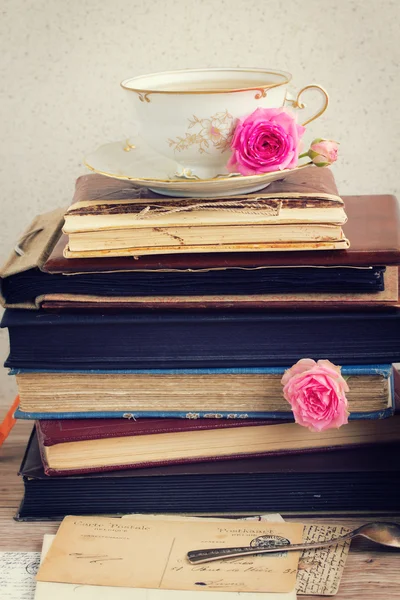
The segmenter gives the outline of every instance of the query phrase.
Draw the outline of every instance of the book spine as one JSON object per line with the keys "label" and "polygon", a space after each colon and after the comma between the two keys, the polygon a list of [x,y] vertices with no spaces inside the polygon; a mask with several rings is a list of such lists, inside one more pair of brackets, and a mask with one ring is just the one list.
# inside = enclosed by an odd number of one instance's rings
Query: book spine
{"label": "book spine", "polygon": [[[45,369],[9,368],[9,375],[17,375],[31,373],[63,373],[86,374],[108,374],[112,375],[125,374],[134,375],[138,374],[143,375],[198,375],[229,374],[279,375],[283,375],[284,371],[290,368],[291,364],[285,367],[224,368],[182,369]],[[372,364],[370,365],[346,365],[342,367],[342,373],[344,376],[357,375],[363,375],[380,376],[386,379],[390,377],[392,372],[392,364]]]}
{"label": "book spine", "polygon": [[[234,413],[226,412],[211,413],[198,411],[188,412],[160,411],[141,411],[137,412],[117,411],[81,412],[26,412],[18,409],[15,413],[15,418],[29,420],[72,419],[107,418],[119,418],[132,419],[153,418],[157,419],[164,418],[197,419],[248,419],[281,420],[287,422],[293,422],[293,416],[291,412],[239,412]],[[351,413],[349,417],[350,420],[383,419],[392,416],[394,412],[393,406],[379,411]]]}

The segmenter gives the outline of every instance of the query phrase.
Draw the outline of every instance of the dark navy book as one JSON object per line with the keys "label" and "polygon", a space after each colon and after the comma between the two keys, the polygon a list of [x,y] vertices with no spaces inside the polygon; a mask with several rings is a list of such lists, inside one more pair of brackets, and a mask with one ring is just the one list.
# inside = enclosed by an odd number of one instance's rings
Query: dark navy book
{"label": "dark navy book", "polygon": [[9,329],[10,353],[5,366],[13,368],[54,369],[124,369],[248,367],[288,366],[303,358],[328,359],[339,365],[389,363],[400,362],[400,308],[385,311],[356,311],[352,312],[332,311],[322,313],[310,311],[277,311],[273,313],[255,310],[206,312],[202,311],[175,313],[167,311],[142,311],[120,314],[48,313],[44,311],[6,310],[1,325]]}

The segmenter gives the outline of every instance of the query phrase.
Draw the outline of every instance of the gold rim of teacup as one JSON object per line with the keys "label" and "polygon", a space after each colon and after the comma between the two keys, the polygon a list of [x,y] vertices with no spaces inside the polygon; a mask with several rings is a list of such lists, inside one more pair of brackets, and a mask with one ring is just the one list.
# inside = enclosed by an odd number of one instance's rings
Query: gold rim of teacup
{"label": "gold rim of teacup", "polygon": [[[167,71],[148,74],[135,77],[123,80],[120,84],[123,89],[134,92],[140,95],[148,102],[147,94],[177,94],[177,95],[234,93],[249,91],[259,91],[263,97],[263,91],[270,89],[289,83],[293,76],[288,72],[276,70],[266,70],[259,68],[205,68],[201,69],[191,69]],[[147,89],[140,87],[129,87],[128,83],[148,77],[153,77],[170,74],[170,75],[196,73],[205,73],[228,72],[241,73],[258,73],[261,75],[277,75],[282,77],[283,81],[276,83],[270,83],[262,85],[236,88],[211,89],[203,90],[175,90]]]}
{"label": "gold rim of teacup", "polygon": [[285,169],[281,171],[276,171],[244,176],[240,174],[235,174],[236,176],[222,174],[209,179],[190,179],[174,178],[166,179],[137,177],[125,175],[115,174],[97,169],[88,163],[86,159],[82,160],[84,166],[94,173],[121,180],[136,181],[147,183],[156,182],[154,183],[171,184],[175,185],[180,183],[184,185],[193,183],[200,184],[208,182],[241,180],[239,181],[248,181],[254,179],[256,180],[260,178],[277,174],[282,174],[283,177],[292,172],[310,166],[309,162],[297,166],[291,169]]}

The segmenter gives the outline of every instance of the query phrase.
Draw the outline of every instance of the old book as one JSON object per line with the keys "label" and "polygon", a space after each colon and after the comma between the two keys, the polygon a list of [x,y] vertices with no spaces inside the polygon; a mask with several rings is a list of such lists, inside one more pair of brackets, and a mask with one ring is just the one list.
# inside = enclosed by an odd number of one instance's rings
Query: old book
{"label": "old book", "polygon": [[131,255],[150,254],[174,252],[198,252],[197,247],[202,251],[220,251],[220,246],[228,251],[235,251],[236,247],[243,246],[245,251],[259,245],[273,251],[276,243],[280,247],[292,247],[302,249],[303,243],[306,250],[308,244],[314,245],[316,250],[325,246],[329,249],[329,245],[347,247],[347,241],[344,237],[341,226],[332,224],[315,224],[311,225],[297,224],[255,225],[208,226],[168,227],[146,227],[127,229],[104,230],[69,234],[67,256],[84,252],[93,253],[100,252],[118,254],[122,255],[125,250]]}
{"label": "old book", "polygon": [[[66,257],[144,255],[178,253],[257,251],[324,249],[343,249],[349,246],[341,227],[347,220],[343,200],[338,196],[332,173],[328,170],[321,174],[315,174],[315,169],[308,168],[297,178],[302,182],[301,191],[294,192],[290,184],[290,176],[279,184],[245,196],[213,199],[187,199],[163,197],[148,190],[144,192],[131,186],[111,190],[102,176],[88,175],[78,179],[73,203],[65,215],[64,231],[69,237],[65,253]],[[331,193],[324,193],[327,186]]]}
{"label": "old book", "polygon": [[274,182],[262,190],[244,195],[208,198],[194,198],[167,197],[133,186],[128,183],[110,179],[99,175],[86,175],[78,178],[72,204],[66,212],[64,230],[68,234],[101,230],[157,227],[204,226],[228,225],[313,223],[342,224],[346,222],[343,200],[339,196],[331,169],[318,170],[309,168],[289,175],[280,181]]}
{"label": "old book", "polygon": [[[68,245],[64,251],[65,258],[97,258],[127,256],[145,256],[157,254],[183,253],[187,254],[194,253],[216,253],[221,252],[225,253],[248,252],[273,252],[277,251],[284,252],[289,251],[293,252],[304,251],[339,250],[343,250],[349,247],[349,242],[344,236],[342,230],[335,240],[326,241],[320,237],[319,240],[313,241],[279,242],[280,241],[262,242],[232,243],[228,244],[212,243],[206,245],[202,244],[179,245],[137,246],[133,247],[93,250],[71,251]],[[292,237],[296,237],[293,232]]]}
{"label": "old book", "polygon": [[272,194],[267,190],[242,196],[207,200],[203,198],[195,199],[163,197],[159,196],[157,199],[145,198],[90,200],[77,201],[66,211],[63,233],[70,234],[115,230],[144,229],[155,227],[197,227],[204,227],[265,224],[332,224],[343,225],[347,219],[342,198],[333,196],[327,199],[313,197],[299,198],[280,197]]}
{"label": "old book", "polygon": [[400,476],[399,443],[298,454],[246,458],[242,459],[193,463],[60,477],[49,477],[44,473],[36,437],[32,436],[20,470],[23,480],[25,493],[17,516],[18,520],[37,520],[61,518],[65,515],[147,513],[160,513],[246,515],[267,512],[326,514],[381,514],[389,511],[396,512],[400,504],[400,486],[392,485]]}
{"label": "old book", "polygon": [[365,195],[361,196],[344,196],[348,221],[343,227],[344,233],[351,243],[349,248],[340,253],[327,251],[321,252],[312,251],[299,253],[286,251],[264,252],[251,253],[241,252],[234,253],[165,255],[136,257],[107,257],[84,259],[64,259],[63,251],[67,243],[67,237],[63,235],[44,268],[53,273],[77,273],[86,272],[127,271],[145,269],[161,270],[176,269],[205,269],[235,267],[244,268],[311,265],[316,266],[362,266],[400,264],[400,213],[398,200],[393,195]]}
{"label": "old book", "polygon": [[294,423],[273,424],[260,421],[223,421],[216,419],[198,421],[169,419],[116,420],[96,419],[41,420],[36,423],[39,445],[46,475],[63,475],[167,464],[175,464],[239,458],[272,454],[298,453],[326,448],[337,448],[393,442],[400,442],[400,416],[376,421],[354,421],[339,429],[330,429],[320,433],[312,432]]}
{"label": "old book", "polygon": [[34,280],[43,276],[41,269],[52,252],[60,236],[61,228],[64,221],[64,216],[65,209],[60,208],[37,216],[16,241],[15,245],[5,263],[0,270],[0,305],[5,306],[11,304],[15,308],[31,308],[33,304],[32,295],[23,295],[16,300],[9,298],[7,288],[9,283],[29,281],[33,276]]}
{"label": "old book", "polygon": [[[268,368],[163,370],[115,371],[78,371],[66,370],[49,372],[25,370],[13,370],[10,374],[15,374],[20,398],[18,417],[39,419],[97,417],[168,417],[188,419],[209,418],[245,419],[247,418],[293,420],[290,406],[283,397],[281,379],[285,368]],[[342,373],[351,389],[347,395],[351,419],[382,418],[393,413],[393,404],[391,380],[392,374],[392,365],[367,365],[363,366],[343,366]]]}
{"label": "old book", "polygon": [[[334,309],[357,310],[362,307],[384,309],[394,306],[399,306],[399,280],[397,267],[387,267],[383,274],[384,290],[367,293],[342,293],[338,292],[324,293],[320,292],[308,293],[293,293],[243,294],[197,295],[114,296],[75,294],[44,294],[36,298],[36,303],[46,310],[106,310],[161,309],[180,310],[203,309],[233,309],[250,307],[255,309],[264,308],[269,310],[290,309],[295,310],[302,308],[321,310],[330,310]],[[339,273],[332,273],[333,277]]]}
{"label": "old book", "polygon": [[72,277],[67,273],[46,273],[37,268],[32,268],[0,279],[0,287],[4,306],[12,308],[39,308],[43,301],[50,301],[49,296],[71,296],[70,301],[81,296],[86,296],[95,300],[99,297],[112,299],[116,297],[125,298],[159,297],[166,298],[186,296],[195,297],[204,297],[216,296],[221,300],[229,295],[235,297],[234,302],[240,304],[256,295],[276,297],[285,294],[290,296],[299,294],[308,295],[312,291],[315,297],[326,294],[333,294],[332,300],[350,295],[361,302],[397,302],[398,292],[396,288],[397,267],[310,267],[227,267],[204,269],[182,269],[123,271],[88,273],[78,273]]}
{"label": "old book", "polygon": [[360,310],[350,312],[340,311],[280,310],[272,312],[250,308],[239,311],[154,311],[148,310],[119,313],[85,312],[52,314],[44,311],[6,310],[0,326],[9,328],[10,353],[5,365],[12,368],[49,369],[128,369],[235,368],[291,365],[304,357],[329,359],[337,365],[372,364],[384,364],[400,362],[400,310],[395,308],[386,311]]}

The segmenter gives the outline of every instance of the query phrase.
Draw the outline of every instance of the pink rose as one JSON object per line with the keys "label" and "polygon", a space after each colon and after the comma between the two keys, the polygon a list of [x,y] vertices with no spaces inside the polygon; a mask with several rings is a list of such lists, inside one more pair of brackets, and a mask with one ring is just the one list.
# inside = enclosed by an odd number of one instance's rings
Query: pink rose
{"label": "pink rose", "polygon": [[228,171],[241,173],[243,175],[251,175],[292,168],[297,166],[299,153],[300,141],[305,129],[296,123],[296,117],[283,108],[257,108],[251,115],[238,120],[231,143],[232,155],[227,165]]}
{"label": "pink rose", "polygon": [[316,166],[322,167],[330,165],[337,160],[338,154],[338,143],[334,141],[317,138],[312,142],[309,150],[308,155]]}
{"label": "pink rose", "polygon": [[330,428],[337,428],[348,422],[347,399],[345,393],[349,391],[348,385],[341,374],[341,368],[326,360],[315,361],[311,359],[302,359],[284,373],[281,382],[283,386],[283,393],[285,398],[291,405],[296,423],[309,428],[312,431],[320,432]]}

